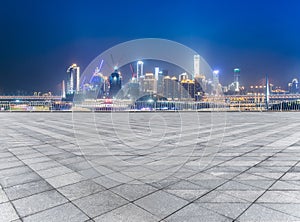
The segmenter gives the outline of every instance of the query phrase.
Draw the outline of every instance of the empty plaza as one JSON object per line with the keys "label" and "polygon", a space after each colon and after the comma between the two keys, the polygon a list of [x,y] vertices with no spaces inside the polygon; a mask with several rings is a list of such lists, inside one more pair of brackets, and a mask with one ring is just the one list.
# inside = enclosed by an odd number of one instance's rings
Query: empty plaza
{"label": "empty plaza", "polygon": [[300,112],[169,112],[160,112],[11,112],[0,113],[0,221],[73,221],[108,221],[148,222],[156,221],[177,222],[188,221],[300,221]]}

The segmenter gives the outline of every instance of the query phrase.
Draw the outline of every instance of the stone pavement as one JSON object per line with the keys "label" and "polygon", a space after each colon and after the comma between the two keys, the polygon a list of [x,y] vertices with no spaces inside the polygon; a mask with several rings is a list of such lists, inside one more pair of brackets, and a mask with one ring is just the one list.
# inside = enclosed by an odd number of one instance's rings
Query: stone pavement
{"label": "stone pavement", "polygon": [[130,222],[153,221],[197,221],[300,221],[300,113],[295,112],[283,113],[212,113],[177,112],[173,113],[0,113],[0,221],[38,221],[102,221],[126,221]]}

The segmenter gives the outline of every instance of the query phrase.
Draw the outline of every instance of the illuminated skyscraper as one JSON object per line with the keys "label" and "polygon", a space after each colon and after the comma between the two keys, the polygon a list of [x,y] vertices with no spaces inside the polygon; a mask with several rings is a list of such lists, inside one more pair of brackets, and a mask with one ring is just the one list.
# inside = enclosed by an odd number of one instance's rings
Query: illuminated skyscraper
{"label": "illuminated skyscraper", "polygon": [[188,78],[188,77],[187,73],[183,73],[179,75],[179,82],[181,82],[183,80],[187,80]]}
{"label": "illuminated skyscraper", "polygon": [[109,79],[109,83],[110,87],[109,90],[109,94],[110,98],[112,98],[116,96],[121,88],[122,84],[121,81],[122,83],[122,78],[118,72],[119,71],[115,69],[115,71],[110,75]]}
{"label": "illuminated skyscraper", "polygon": [[67,70],[68,77],[67,80],[67,94],[71,94],[78,93],[80,90],[80,67],[75,64],[72,64]]}
{"label": "illuminated skyscraper", "polygon": [[192,76],[192,78],[193,80],[195,75],[196,76],[200,75],[200,55],[194,55],[194,72]]}
{"label": "illuminated skyscraper", "polygon": [[65,82],[66,81],[62,80],[62,98],[66,98],[66,91],[65,86]]}
{"label": "illuminated skyscraper", "polygon": [[142,88],[144,93],[157,93],[157,81],[154,77],[153,73],[146,73],[144,78],[142,82],[143,86]]}
{"label": "illuminated skyscraper", "polygon": [[143,61],[139,60],[137,63],[137,72],[136,70],[137,74],[137,77],[136,75],[137,80],[138,82],[140,78],[144,76],[143,71],[143,63],[144,65]]}
{"label": "illuminated skyscraper", "polygon": [[187,99],[194,98],[195,96],[195,81],[193,80],[187,79],[183,79],[180,83],[181,87],[180,88],[180,98],[183,99]]}
{"label": "illuminated skyscraper", "polygon": [[234,82],[235,92],[239,92],[239,86],[240,88],[239,84],[240,70],[239,68],[235,68],[234,71]]}
{"label": "illuminated skyscraper", "polygon": [[155,67],[155,79],[158,80],[159,76],[159,67]]}
{"label": "illuminated skyscraper", "polygon": [[179,87],[177,78],[174,75],[172,78],[169,76],[165,76],[163,80],[163,96],[170,100],[178,99],[179,95]]}
{"label": "illuminated skyscraper", "polygon": [[218,90],[219,86],[219,70],[214,70],[213,73],[213,80],[212,82],[213,86],[213,90],[214,94],[219,94],[219,88]]}

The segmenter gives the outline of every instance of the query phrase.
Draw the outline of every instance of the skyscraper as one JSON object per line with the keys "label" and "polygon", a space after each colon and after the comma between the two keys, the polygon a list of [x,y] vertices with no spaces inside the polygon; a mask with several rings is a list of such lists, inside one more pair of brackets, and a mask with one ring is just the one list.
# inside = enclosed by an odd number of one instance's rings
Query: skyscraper
{"label": "skyscraper", "polygon": [[138,82],[140,78],[144,76],[143,71],[143,63],[144,65],[143,61],[139,60],[137,63],[137,71],[136,69],[137,75],[136,73],[137,76],[136,77]]}
{"label": "skyscraper", "polygon": [[80,90],[80,67],[75,64],[72,64],[67,70],[68,77],[67,78],[67,94],[71,94],[78,93]]}
{"label": "skyscraper", "polygon": [[200,75],[200,55],[194,55],[194,72],[192,76],[192,78],[193,80],[195,75],[196,76]]}
{"label": "skyscraper", "polygon": [[115,69],[115,71],[110,75],[109,80],[109,86],[110,84],[109,92],[109,96],[110,98],[114,98],[118,93],[121,88],[122,84],[122,80],[121,80],[122,78],[118,72],[119,71]]}
{"label": "skyscraper", "polygon": [[193,80],[187,79],[183,79],[180,83],[181,87],[180,88],[180,98],[182,99],[186,99],[195,98],[195,81]]}
{"label": "skyscraper", "polygon": [[155,79],[158,80],[159,76],[159,67],[155,67]]}
{"label": "skyscraper", "polygon": [[213,86],[213,90],[214,94],[219,94],[219,88],[218,90],[219,86],[219,70],[214,70],[213,73],[213,82],[212,80]]}
{"label": "skyscraper", "polygon": [[239,92],[239,84],[240,70],[239,68],[235,68],[234,71],[234,82],[235,92]]}
{"label": "skyscraper", "polygon": [[157,81],[154,77],[153,73],[146,73],[144,78],[142,82],[143,86],[142,88],[144,93],[157,93]]}
{"label": "skyscraper", "polygon": [[169,100],[171,100],[178,99],[179,95],[179,87],[177,78],[174,75],[172,78],[169,76],[165,76],[163,80],[163,93],[164,97],[165,97]]}
{"label": "skyscraper", "polygon": [[65,86],[65,82],[66,81],[62,80],[62,98],[66,98],[66,91]]}

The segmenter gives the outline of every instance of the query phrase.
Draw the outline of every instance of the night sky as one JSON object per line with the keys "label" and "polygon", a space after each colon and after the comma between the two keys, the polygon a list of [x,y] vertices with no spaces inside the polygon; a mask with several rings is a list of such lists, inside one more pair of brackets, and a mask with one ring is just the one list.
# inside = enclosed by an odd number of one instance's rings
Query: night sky
{"label": "night sky", "polygon": [[18,90],[33,91],[48,91],[59,92],[59,85],[62,79],[66,78],[66,69],[71,63],[76,63],[83,69],[98,55],[105,50],[121,42],[139,38],[165,38],[181,43],[195,50],[210,64],[213,69],[220,69],[221,83],[226,84],[233,81],[233,68],[239,67],[241,71],[241,83],[247,85],[260,84],[267,73],[270,77],[272,83],[284,86],[295,77],[300,77],[300,0],[253,0],[249,1],[235,0],[171,0],[154,0],[150,1],[144,0],[94,0],[72,0],[0,0],[0,92],[12,93]]}

